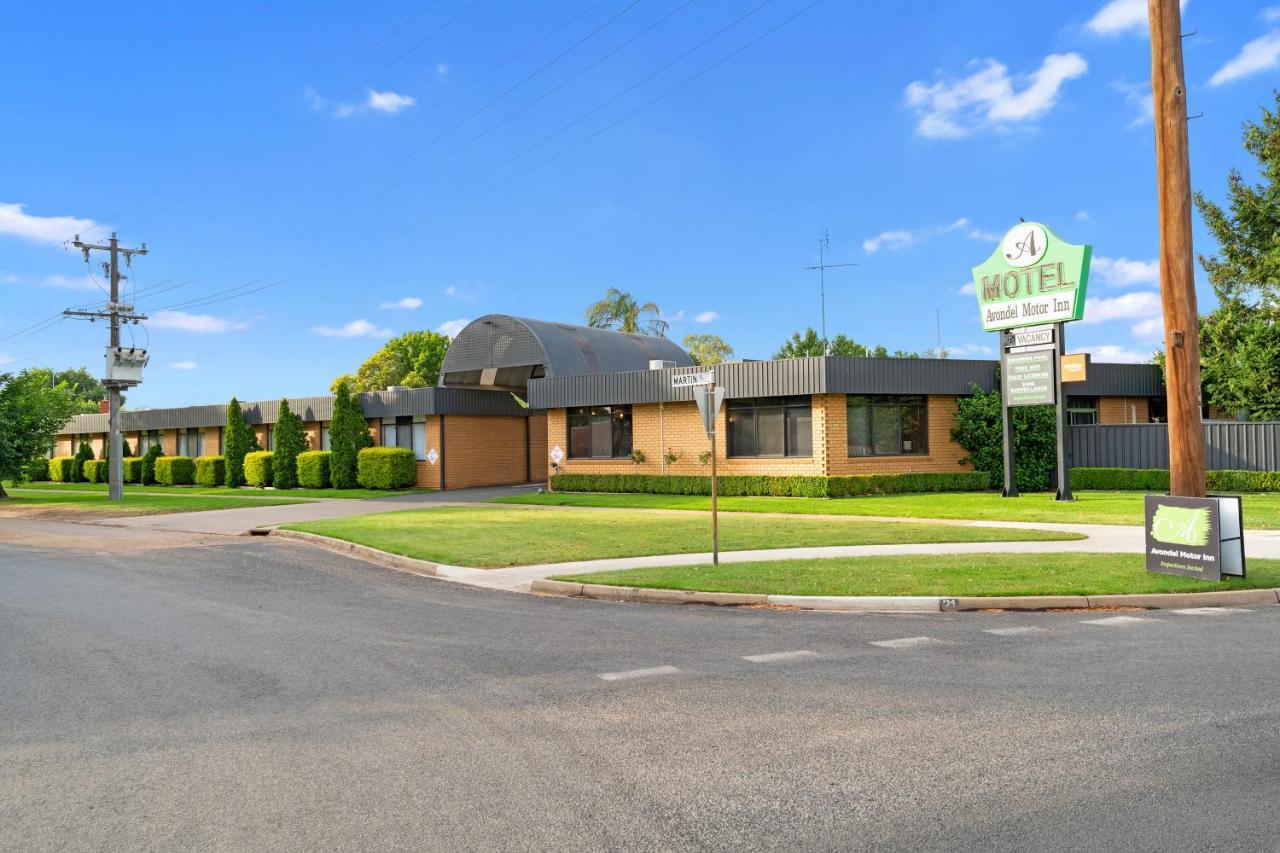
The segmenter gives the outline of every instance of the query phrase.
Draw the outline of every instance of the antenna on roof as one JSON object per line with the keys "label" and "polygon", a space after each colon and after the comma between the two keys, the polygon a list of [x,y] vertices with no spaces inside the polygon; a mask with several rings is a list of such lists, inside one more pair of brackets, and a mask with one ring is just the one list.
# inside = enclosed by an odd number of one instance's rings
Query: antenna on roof
{"label": "antenna on roof", "polygon": [[818,241],[819,253],[819,265],[804,267],[806,271],[819,270],[820,278],[821,322],[821,336],[824,355],[829,353],[829,345],[826,330],[825,299],[825,270],[831,268],[857,266],[857,263],[826,264],[825,257],[830,245],[829,236],[829,229],[824,229],[824,236]]}

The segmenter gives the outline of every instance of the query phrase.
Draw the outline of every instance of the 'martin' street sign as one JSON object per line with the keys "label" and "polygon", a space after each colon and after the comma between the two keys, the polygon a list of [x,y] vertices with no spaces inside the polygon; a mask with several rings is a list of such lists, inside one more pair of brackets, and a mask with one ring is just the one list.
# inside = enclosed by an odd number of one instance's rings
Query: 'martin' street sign
{"label": "'martin' street sign", "polygon": [[1077,320],[1082,319],[1092,246],[1068,244],[1041,223],[1023,222],[1011,228],[988,260],[972,270],[984,331],[989,331]]}
{"label": "'martin' street sign", "polygon": [[672,388],[678,388],[710,385],[714,385],[714,372],[709,370],[690,373],[681,373],[672,375]]}

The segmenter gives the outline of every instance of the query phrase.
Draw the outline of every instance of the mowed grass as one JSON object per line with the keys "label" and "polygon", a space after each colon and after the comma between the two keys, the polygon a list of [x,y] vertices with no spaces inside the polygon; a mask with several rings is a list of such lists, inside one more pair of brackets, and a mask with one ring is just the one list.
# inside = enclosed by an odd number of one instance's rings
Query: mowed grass
{"label": "mowed grass", "polygon": [[[705,516],[564,510],[510,509],[483,507],[439,507],[287,525],[291,529],[328,536],[431,562],[486,568],[622,557],[710,551],[710,524]],[[1008,541],[1050,541],[1081,538],[1056,532],[923,524],[763,518],[740,514],[720,519],[720,546],[723,551],[805,546]]]}
{"label": "mowed grass", "polygon": [[[722,512],[854,515],[890,517],[1126,525],[1144,524],[1143,492],[1085,491],[1076,493],[1077,501],[1057,502],[1050,493],[1025,494],[1017,498],[1003,498],[996,492],[916,494],[827,499],[815,498],[721,497],[719,507]],[[542,493],[496,498],[493,502],[559,506],[585,506],[639,509],[710,510],[709,496],[579,493]],[[1246,527],[1254,529],[1280,529],[1280,493],[1244,494],[1242,505]]]}
{"label": "mowed grass", "polygon": [[1145,572],[1142,554],[1074,553],[1048,554],[984,554],[842,558],[639,569],[561,576],[557,580],[635,587],[741,593],[852,596],[909,596],[1102,595],[1106,594],[1187,592],[1280,587],[1280,560],[1256,560],[1248,562],[1246,579],[1233,578],[1217,583]]}
{"label": "mowed grass", "polygon": [[123,501],[118,503],[109,502],[107,492],[69,491],[61,493],[44,490],[25,492],[10,492],[9,498],[0,500],[0,512],[24,509],[108,514],[115,515],[136,515],[190,512],[236,508],[293,504],[309,502],[284,497],[249,501],[233,497],[148,495],[126,492]]}
{"label": "mowed grass", "polygon": [[[372,499],[427,491],[420,489],[394,490],[377,490],[360,488],[340,490],[299,488],[279,491],[270,488],[264,489],[250,487],[231,489],[223,487],[180,486],[126,484],[126,492],[184,495],[205,495],[232,498],[267,498],[277,496],[292,498],[323,499]],[[36,483],[5,484],[5,489],[36,490],[56,492],[107,492],[108,484],[34,482]]]}

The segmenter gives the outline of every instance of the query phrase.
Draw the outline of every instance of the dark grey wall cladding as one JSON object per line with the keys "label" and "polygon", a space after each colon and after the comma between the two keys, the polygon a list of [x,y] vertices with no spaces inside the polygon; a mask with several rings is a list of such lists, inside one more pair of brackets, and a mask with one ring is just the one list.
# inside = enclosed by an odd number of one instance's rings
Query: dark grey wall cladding
{"label": "dark grey wall cladding", "polygon": [[930,394],[959,395],[971,393],[974,385],[987,392],[994,387],[996,362],[979,360],[872,358],[827,358],[828,388],[833,393],[886,394]]}
{"label": "dark grey wall cladding", "polygon": [[1165,393],[1163,376],[1159,366],[1152,364],[1133,364],[1091,363],[1088,368],[1086,382],[1065,383],[1066,392],[1071,395],[1098,396],[1162,397]]}
{"label": "dark grey wall cladding", "polygon": [[[1079,425],[1069,429],[1068,443],[1072,465],[1082,467],[1167,468],[1169,463],[1167,424]],[[1270,422],[1247,423],[1227,422],[1211,422],[1204,425],[1206,452],[1206,467],[1211,470],[1240,470],[1273,471],[1280,470],[1280,423]]]}
{"label": "dark grey wall cladding", "polygon": [[[358,395],[365,417],[391,417],[405,415],[436,415],[526,416],[530,411],[519,406],[509,392],[429,387],[396,391],[373,392]],[[203,405],[177,408],[125,411],[120,414],[125,432],[196,427],[220,427],[226,424],[226,405]],[[331,421],[333,411],[333,396],[289,398],[290,409],[305,421]],[[249,424],[267,424],[276,422],[279,412],[279,400],[241,402],[242,413]],[[77,415],[61,432],[79,434],[103,433],[108,430],[108,416],[104,414]]]}

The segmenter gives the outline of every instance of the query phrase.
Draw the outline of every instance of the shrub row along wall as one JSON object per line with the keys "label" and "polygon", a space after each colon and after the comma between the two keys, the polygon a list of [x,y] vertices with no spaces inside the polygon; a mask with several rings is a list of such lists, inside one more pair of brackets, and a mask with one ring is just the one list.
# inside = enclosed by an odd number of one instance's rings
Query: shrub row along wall
{"label": "shrub row along wall", "polygon": [[[1165,469],[1145,469],[1083,467],[1072,469],[1070,473],[1072,489],[1089,490],[1127,490],[1157,492],[1167,492],[1169,488],[1169,472]],[[1280,472],[1272,471],[1226,470],[1211,470],[1206,472],[1207,487],[1210,492],[1271,492],[1280,491]]]}
{"label": "shrub row along wall", "polygon": [[[718,477],[718,493],[725,496],[765,496],[829,498],[872,495],[938,492],[980,491],[990,487],[990,478],[983,472],[933,473],[836,476],[829,477],[813,476],[727,475]],[[550,480],[552,491],[710,495],[710,477],[685,475],[662,476],[634,474],[557,474]]]}

